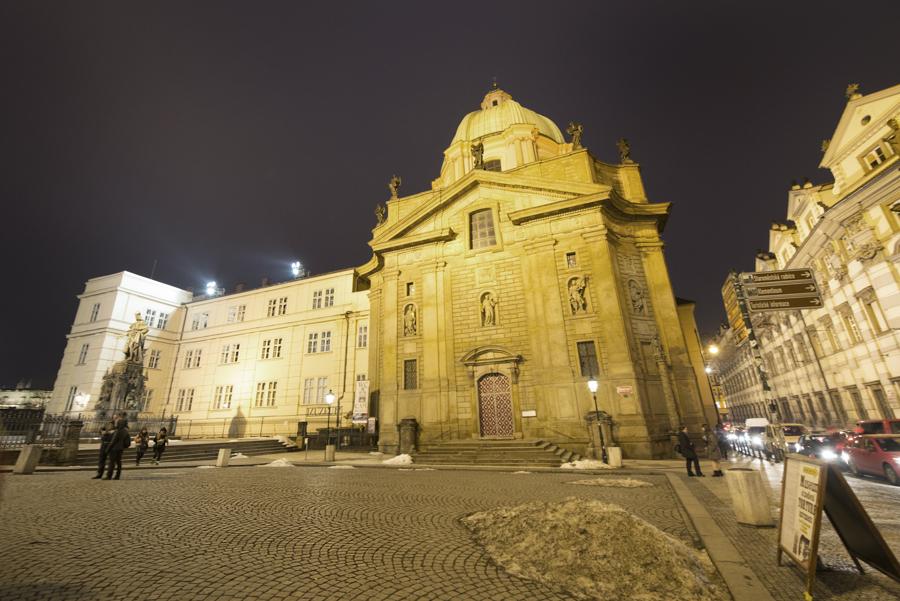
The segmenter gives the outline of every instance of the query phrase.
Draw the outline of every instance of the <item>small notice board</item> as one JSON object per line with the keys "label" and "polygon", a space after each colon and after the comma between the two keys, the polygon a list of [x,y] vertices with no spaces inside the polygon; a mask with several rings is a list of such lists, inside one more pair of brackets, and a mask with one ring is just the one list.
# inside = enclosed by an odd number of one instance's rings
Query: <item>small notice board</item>
{"label": "small notice board", "polygon": [[817,564],[817,554],[823,509],[858,569],[862,572],[861,560],[894,579],[900,582],[900,565],[836,465],[792,453],[785,460],[782,487],[781,512],[779,523],[777,560],[780,566],[782,555],[786,555],[806,573],[806,600],[811,599]]}

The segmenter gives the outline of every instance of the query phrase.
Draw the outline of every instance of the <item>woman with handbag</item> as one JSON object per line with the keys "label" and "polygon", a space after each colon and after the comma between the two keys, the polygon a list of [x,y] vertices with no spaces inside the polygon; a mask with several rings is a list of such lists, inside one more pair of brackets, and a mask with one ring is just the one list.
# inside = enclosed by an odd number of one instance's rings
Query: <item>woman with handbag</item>
{"label": "woman with handbag", "polygon": [[158,465],[168,442],[167,429],[168,428],[162,427],[156,435],[153,454],[153,462]]}
{"label": "woman with handbag", "polygon": [[136,448],[136,466],[139,466],[141,460],[149,446],[150,439],[148,431],[146,427],[142,427],[140,431],[136,436],[134,440]]}

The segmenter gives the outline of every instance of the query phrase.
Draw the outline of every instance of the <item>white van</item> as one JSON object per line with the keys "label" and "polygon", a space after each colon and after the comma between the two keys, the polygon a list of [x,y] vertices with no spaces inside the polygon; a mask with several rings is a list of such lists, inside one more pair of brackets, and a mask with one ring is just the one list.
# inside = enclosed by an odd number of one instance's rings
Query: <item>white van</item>
{"label": "white van", "polygon": [[772,424],[765,418],[749,418],[745,421],[747,442],[754,448],[761,450],[770,458],[774,454],[783,453],[784,437],[783,431],[779,427]]}

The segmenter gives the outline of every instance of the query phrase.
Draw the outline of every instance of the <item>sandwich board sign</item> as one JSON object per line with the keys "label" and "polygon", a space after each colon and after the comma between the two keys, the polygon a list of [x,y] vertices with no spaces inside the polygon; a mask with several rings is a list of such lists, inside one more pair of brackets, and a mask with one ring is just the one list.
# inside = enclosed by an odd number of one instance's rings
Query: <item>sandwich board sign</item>
{"label": "sandwich board sign", "polygon": [[900,565],[838,468],[832,464],[803,456],[791,454],[785,460],[782,487],[781,512],[779,523],[777,561],[779,565],[784,554],[806,573],[805,599],[811,600],[818,560],[817,556],[823,509],[861,574],[863,570],[860,559],[895,580],[900,581]]}

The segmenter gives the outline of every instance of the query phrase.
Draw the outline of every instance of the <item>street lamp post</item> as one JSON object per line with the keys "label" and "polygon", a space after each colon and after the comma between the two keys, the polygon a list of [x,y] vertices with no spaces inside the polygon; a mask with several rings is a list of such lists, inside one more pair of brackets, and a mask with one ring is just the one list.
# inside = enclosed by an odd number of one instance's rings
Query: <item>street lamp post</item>
{"label": "street lamp post", "polygon": [[327,433],[326,437],[325,454],[325,461],[334,461],[334,446],[331,442],[330,415],[331,406],[334,402],[335,396],[330,389],[325,396],[325,401],[328,405],[327,410],[327,424],[326,429]]}
{"label": "street lamp post", "polygon": [[607,454],[603,432],[601,421],[601,413],[598,407],[597,396],[597,392],[599,385],[598,381],[591,375],[587,383],[589,389],[592,394],[595,410],[595,417],[597,425],[601,450],[601,458],[603,463],[607,463]]}

